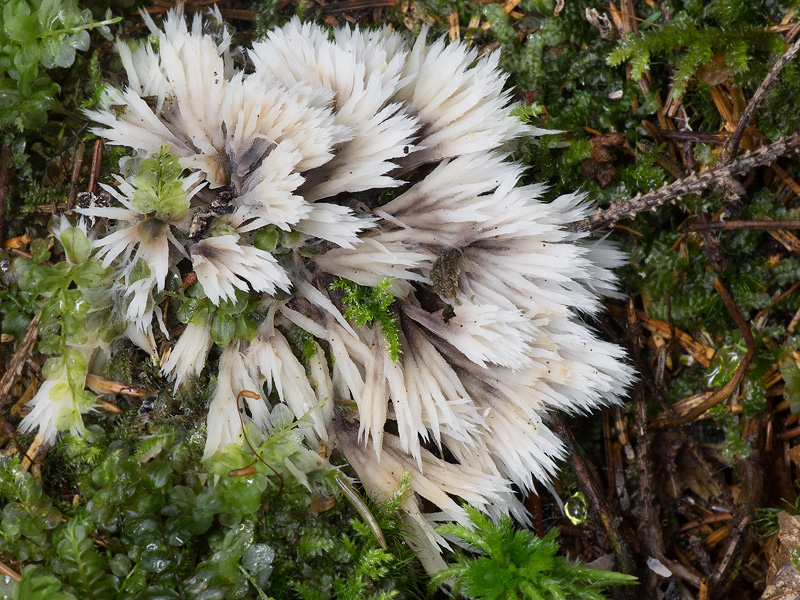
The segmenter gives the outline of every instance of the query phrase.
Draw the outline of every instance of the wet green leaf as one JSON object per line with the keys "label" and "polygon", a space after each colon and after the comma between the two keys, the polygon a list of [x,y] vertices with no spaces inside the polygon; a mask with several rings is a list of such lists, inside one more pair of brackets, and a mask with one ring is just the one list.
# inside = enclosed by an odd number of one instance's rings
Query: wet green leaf
{"label": "wet green leaf", "polygon": [[217,310],[211,323],[210,334],[213,341],[220,346],[226,346],[232,341],[236,333],[236,321],[234,317],[228,313]]}

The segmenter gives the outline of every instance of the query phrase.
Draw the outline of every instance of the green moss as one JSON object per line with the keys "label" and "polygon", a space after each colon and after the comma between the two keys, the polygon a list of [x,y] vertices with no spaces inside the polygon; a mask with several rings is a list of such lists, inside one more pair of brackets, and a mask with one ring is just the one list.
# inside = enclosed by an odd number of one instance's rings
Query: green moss
{"label": "green moss", "polygon": [[470,598],[539,600],[544,599],[577,599],[600,600],[604,598],[603,589],[613,585],[632,585],[637,578],[619,573],[590,568],[573,563],[557,555],[558,547],[556,540],[559,532],[554,528],[542,539],[529,531],[515,530],[511,517],[503,516],[495,523],[490,522],[478,510],[464,506],[475,526],[474,529],[454,524],[440,526],[437,531],[463,539],[476,554],[471,555],[459,550],[456,554],[456,562],[437,574],[434,579],[440,583],[451,579],[455,590],[461,591]]}
{"label": "green moss", "polygon": [[330,290],[338,290],[344,292],[343,303],[345,308],[344,317],[358,326],[369,325],[376,321],[380,324],[383,333],[386,339],[389,353],[392,361],[396,362],[401,351],[396,313],[391,310],[391,306],[394,301],[394,297],[390,292],[391,280],[387,278],[383,280],[374,288],[359,285],[345,279],[340,278],[330,286]]}

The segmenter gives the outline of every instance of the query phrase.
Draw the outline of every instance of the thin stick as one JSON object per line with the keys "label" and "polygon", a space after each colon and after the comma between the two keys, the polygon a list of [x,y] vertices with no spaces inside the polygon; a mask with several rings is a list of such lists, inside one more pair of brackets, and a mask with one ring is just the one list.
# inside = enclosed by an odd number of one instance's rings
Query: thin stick
{"label": "thin stick", "polygon": [[590,232],[610,225],[622,219],[632,218],[641,212],[648,210],[654,210],[670,201],[674,201],[689,194],[695,194],[734,175],[748,172],[757,167],[772,163],[779,157],[796,152],[800,149],[800,134],[796,133],[787,139],[778,141],[726,163],[675,181],[659,189],[635,196],[634,198],[614,200],[608,209],[598,211],[589,217],[568,225],[566,229],[573,232]]}
{"label": "thin stick", "polygon": [[731,520],[735,517],[729,512],[717,514],[708,516],[700,520],[696,520],[685,524],[680,527],[680,531],[683,532],[705,525],[718,522]]}
{"label": "thin stick", "polygon": [[5,239],[5,199],[9,187],[11,154],[10,147],[4,144],[0,153],[0,245]]}
{"label": "thin stick", "polygon": [[4,575],[12,579],[17,582],[20,582],[22,578],[20,574],[15,571],[8,566],[1,562],[0,563],[0,574]]}
{"label": "thin stick", "polygon": [[29,325],[23,340],[12,358],[10,365],[0,380],[0,412],[6,403],[9,392],[20,374],[37,338],[37,333],[40,316],[36,315]]}
{"label": "thin stick", "polygon": [[334,479],[338,487],[366,523],[376,540],[383,549],[387,548],[385,537],[376,519],[358,493],[347,480],[337,474]]}
{"label": "thin stick", "polygon": [[760,461],[758,455],[761,444],[759,432],[761,428],[757,421],[750,421],[746,427],[743,439],[748,442],[752,453],[750,457],[739,460],[737,464],[740,475],[741,487],[737,502],[736,521],[728,537],[728,543],[715,572],[710,579],[711,595],[718,598],[728,597],[728,591],[739,572],[745,559],[750,556],[750,550],[755,542],[748,532],[756,515],[756,507],[761,505],[763,494],[763,486]]}
{"label": "thin stick", "polygon": [[360,10],[381,7],[388,7],[395,6],[395,0],[352,0],[354,1],[328,5],[321,7],[320,10],[323,14],[330,13]]}
{"label": "thin stick", "polygon": [[95,406],[96,406],[103,410],[116,414],[120,414],[123,412],[117,405],[102,399],[98,398],[95,402]]}
{"label": "thin stick", "polygon": [[800,220],[770,221],[772,220],[754,220],[748,221],[719,221],[704,223],[692,223],[685,228],[685,231],[712,231],[735,230],[789,230],[800,229]]}
{"label": "thin stick", "polygon": [[98,139],[95,143],[93,152],[92,165],[90,174],[90,178],[87,190],[91,195],[95,193],[100,171],[103,145],[102,140]]}
{"label": "thin stick", "polygon": [[30,446],[24,454],[25,455],[20,465],[23,470],[28,470],[38,454],[46,443],[41,429],[40,429]]}
{"label": "thin stick", "polygon": [[733,133],[724,144],[720,156],[720,161],[724,163],[728,162],[736,152],[745,130],[751,119],[753,114],[765,96],[770,86],[778,75],[783,69],[794,57],[800,49],[800,37],[788,49],[782,56],[778,57],[768,73],[757,89],[741,116]]}
{"label": "thin stick", "polygon": [[627,574],[634,574],[636,569],[629,540],[621,528],[621,518],[615,514],[599,489],[586,464],[583,452],[559,416],[553,414],[551,421],[554,433],[564,439],[571,451],[569,462],[578,480],[578,484],[594,514],[596,515],[609,537],[616,556],[619,570]]}
{"label": "thin stick", "polygon": [[86,378],[86,384],[90,387],[96,388],[106,393],[111,393],[140,398],[145,397],[147,393],[135,387],[112,381],[107,380],[97,375],[89,374]]}
{"label": "thin stick", "polygon": [[653,427],[669,427],[681,425],[691,422],[717,404],[727,399],[741,383],[751,362],[755,355],[756,349],[752,332],[736,306],[732,298],[720,279],[716,278],[714,282],[714,287],[722,299],[731,316],[742,333],[746,344],[747,352],[740,362],[732,377],[727,384],[715,392],[707,399],[688,412],[678,416],[655,420],[652,424]]}
{"label": "thin stick", "polygon": [[74,207],[77,196],[78,181],[82,165],[85,148],[85,143],[80,143],[75,152],[73,159],[73,166],[68,197],[67,210],[70,210]]}

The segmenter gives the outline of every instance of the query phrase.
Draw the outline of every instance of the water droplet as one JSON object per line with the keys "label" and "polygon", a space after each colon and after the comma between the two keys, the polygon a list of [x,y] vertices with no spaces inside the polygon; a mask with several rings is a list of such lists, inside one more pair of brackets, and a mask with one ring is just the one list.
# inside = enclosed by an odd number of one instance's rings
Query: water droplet
{"label": "water droplet", "polygon": [[273,568],[272,563],[275,557],[275,552],[273,548],[266,544],[260,543],[251,545],[242,558],[242,565],[256,581],[259,586],[263,588],[268,586],[269,579]]}
{"label": "water droplet", "polygon": [[585,523],[587,519],[587,510],[584,495],[580,492],[575,492],[564,505],[564,510],[567,517],[572,523],[574,525],[579,525]]}
{"label": "water droplet", "polygon": [[146,550],[141,553],[140,561],[139,563],[140,567],[149,572],[155,573],[159,573],[165,570],[169,564],[170,561],[165,557],[165,548],[160,548],[157,550]]}

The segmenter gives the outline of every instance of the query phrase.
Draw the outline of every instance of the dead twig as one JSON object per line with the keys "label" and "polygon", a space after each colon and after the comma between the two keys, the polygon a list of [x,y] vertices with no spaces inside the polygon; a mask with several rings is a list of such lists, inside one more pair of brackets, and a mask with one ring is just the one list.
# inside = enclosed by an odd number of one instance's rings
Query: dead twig
{"label": "dead twig", "polygon": [[[693,570],[678,562],[668,559],[665,555],[662,528],[660,514],[655,505],[653,496],[656,488],[651,461],[650,434],[647,429],[646,405],[643,384],[640,380],[634,388],[634,403],[636,412],[637,452],[637,464],[639,471],[639,492],[641,520],[637,533],[637,537],[643,550],[642,555],[654,558],[664,565],[676,576],[699,588],[703,583],[703,578]],[[631,300],[627,312],[628,329],[633,340],[639,339],[638,330],[640,322]],[[638,344],[634,341],[632,345],[634,361],[637,365],[642,363]]]}
{"label": "dead twig", "polygon": [[668,427],[681,425],[691,422],[717,404],[727,399],[741,383],[751,362],[755,355],[756,349],[752,333],[747,323],[742,316],[731,296],[718,277],[714,282],[715,289],[722,299],[729,313],[742,333],[746,345],[747,351],[730,380],[721,388],[715,392],[708,398],[686,413],[675,417],[668,417],[657,419],[651,424],[655,427]]}
{"label": "dead twig", "polygon": [[773,221],[769,220],[753,220],[749,221],[718,221],[702,223],[693,223],[687,226],[684,230],[689,232],[710,231],[741,230],[779,230],[800,229],[800,220]]}
{"label": "dead twig", "polygon": [[[671,341],[675,339],[679,345],[685,349],[696,360],[701,364],[707,368],[710,364],[710,360],[715,353],[713,348],[703,345],[686,332],[676,329],[673,324],[651,318],[643,311],[636,309],[636,316],[638,320],[644,328],[651,332],[659,335]],[[623,308],[611,305],[607,307],[611,314],[617,317],[622,317],[624,312]]]}
{"label": "dead twig", "polygon": [[17,582],[20,582],[22,578],[20,574],[15,571],[5,564],[0,561],[0,574],[10,578]]}
{"label": "dead twig", "polygon": [[702,131],[680,130],[675,131],[664,129],[657,129],[658,137],[668,141],[697,143],[714,144],[723,144],[729,135],[725,132],[708,132]]}
{"label": "dead twig", "polygon": [[755,111],[765,96],[770,86],[778,75],[783,69],[794,57],[800,49],[800,37],[787,50],[784,54],[776,59],[770,70],[748,103],[739,120],[736,128],[732,134],[725,143],[721,151],[720,160],[723,163],[727,163],[735,155],[744,132],[750,121]]}
{"label": "dead twig", "polygon": [[569,462],[578,480],[579,486],[593,512],[598,518],[609,537],[615,553],[620,571],[627,574],[634,574],[636,568],[628,536],[621,529],[621,518],[613,512],[600,491],[586,464],[584,453],[558,415],[553,415],[552,421],[553,431],[565,440],[571,451]]}
{"label": "dead twig", "polygon": [[693,521],[685,524],[680,527],[680,531],[683,532],[699,527],[713,523],[730,520],[733,519],[733,515],[727,512],[725,513],[710,515],[700,520]]}
{"label": "dead twig", "polygon": [[[89,182],[87,190],[90,194],[94,194],[96,190],[97,182],[98,181],[100,172],[103,146],[102,140],[98,139],[95,143],[93,151],[92,163]],[[74,200],[73,205],[74,207]]]}
{"label": "dead twig", "polygon": [[641,212],[648,210],[654,210],[658,207],[687,195],[701,192],[712,185],[717,185],[724,180],[738,174],[746,173],[760,166],[768,165],[780,157],[800,150],[800,134],[796,133],[790,137],[762,147],[755,151],[725,163],[676,181],[657,190],[638,195],[630,199],[615,199],[607,209],[599,211],[587,218],[568,225],[567,230],[574,232],[588,232],[612,225],[620,220],[634,217]]}
{"label": "dead twig", "polygon": [[[654,557],[664,563],[664,546],[660,515],[654,504],[655,485],[651,460],[650,441],[650,435],[647,428],[646,405],[642,380],[636,382],[634,389],[633,398],[635,409],[637,440],[636,462],[639,470],[638,480],[641,520],[637,533],[639,541],[648,556]],[[638,323],[632,300],[628,307],[628,326],[633,334],[636,330]],[[633,345],[634,358],[637,363],[641,361],[638,343]]]}
{"label": "dead twig", "polygon": [[28,470],[43,447],[47,446],[46,439],[41,428],[40,428],[31,444],[25,452],[23,459],[20,464],[21,468],[24,470]]}
{"label": "dead twig", "polygon": [[98,398],[95,402],[95,406],[107,412],[115,414],[121,414],[123,411],[117,405],[102,399]]}
{"label": "dead twig", "polygon": [[323,14],[369,9],[379,7],[390,7],[395,6],[395,0],[353,0],[353,1],[327,5],[323,6],[319,9]]}
{"label": "dead twig", "polygon": [[0,245],[5,241],[5,198],[9,187],[11,154],[10,147],[4,144],[0,153]]}
{"label": "dead twig", "polygon": [[22,341],[19,346],[12,359],[9,367],[0,380],[0,413],[4,409],[10,390],[21,373],[24,365],[32,350],[34,344],[37,338],[37,333],[40,315],[36,315],[31,322]]}
{"label": "dead twig", "polygon": [[118,394],[140,398],[147,396],[147,392],[141,390],[135,387],[112,381],[107,380],[97,375],[89,374],[86,378],[86,385],[94,389],[99,390],[103,393],[109,393]]}
{"label": "dead twig", "polygon": [[751,455],[738,461],[738,470],[741,475],[741,490],[737,500],[736,522],[727,537],[728,542],[716,571],[709,580],[712,596],[719,598],[728,598],[728,591],[738,575],[744,560],[750,553],[749,549],[754,542],[751,525],[756,515],[756,507],[760,506],[763,487],[762,477],[758,459],[760,445],[759,438],[760,424],[756,421],[751,421],[746,428],[745,439],[750,443]]}
{"label": "dead twig", "polygon": [[75,152],[73,158],[73,166],[68,197],[67,210],[72,210],[74,207],[78,191],[78,183],[80,172],[82,166],[85,149],[85,143],[80,143]]}

